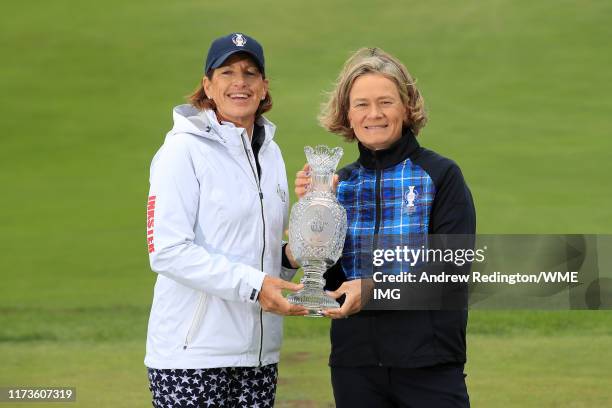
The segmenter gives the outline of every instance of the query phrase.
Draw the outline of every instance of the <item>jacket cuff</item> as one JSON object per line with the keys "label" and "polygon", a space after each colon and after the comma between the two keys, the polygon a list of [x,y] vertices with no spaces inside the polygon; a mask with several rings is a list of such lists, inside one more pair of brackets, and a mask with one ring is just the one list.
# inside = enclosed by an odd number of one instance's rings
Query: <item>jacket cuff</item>
{"label": "jacket cuff", "polygon": [[297,269],[291,268],[285,268],[284,265],[281,269],[280,278],[286,281],[292,281],[297,272]]}
{"label": "jacket cuff", "polygon": [[289,244],[287,243],[283,243],[282,248],[282,267],[284,268],[296,270],[299,268],[294,268],[288,258],[286,254],[286,246]]}
{"label": "jacket cuff", "polygon": [[251,270],[248,274],[246,278],[241,285],[240,290],[240,297],[245,301],[251,303],[257,302],[258,298],[266,273],[256,270]]}

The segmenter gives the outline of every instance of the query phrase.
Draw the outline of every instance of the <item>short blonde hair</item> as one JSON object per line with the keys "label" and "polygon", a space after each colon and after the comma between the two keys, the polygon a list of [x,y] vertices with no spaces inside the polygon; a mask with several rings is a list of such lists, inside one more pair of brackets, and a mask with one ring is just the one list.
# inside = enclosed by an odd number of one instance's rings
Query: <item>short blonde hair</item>
{"label": "short blonde hair", "polygon": [[415,85],[414,81],[404,65],[397,59],[379,48],[360,48],[346,62],[338,77],[334,89],[330,92],[328,101],[323,104],[319,119],[320,124],[329,131],[344,136],[347,141],[353,141],[356,137],[350,126],[348,116],[350,91],[356,79],[364,74],[381,74],[395,82],[402,101],[408,110],[408,121],[407,125],[416,137],[427,121],[423,98]]}

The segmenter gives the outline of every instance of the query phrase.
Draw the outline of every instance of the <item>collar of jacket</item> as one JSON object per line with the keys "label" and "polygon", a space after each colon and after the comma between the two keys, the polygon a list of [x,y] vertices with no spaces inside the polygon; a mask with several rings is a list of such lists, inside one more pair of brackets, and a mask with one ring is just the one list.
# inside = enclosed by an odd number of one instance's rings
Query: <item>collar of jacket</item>
{"label": "collar of jacket", "polygon": [[[231,132],[235,132],[240,135],[247,130],[236,126],[230,122],[219,122],[215,113],[213,110],[206,110],[201,113],[207,120],[208,126],[206,130],[210,132],[211,130],[219,135],[223,139],[223,135],[229,130]],[[273,139],[276,128],[274,124],[273,124],[263,116],[260,115],[255,122],[253,132],[253,137],[256,137],[255,133],[257,125],[261,127],[263,131],[263,136],[260,142],[259,142],[261,146],[268,144]],[[237,144],[241,145],[241,141]],[[223,140],[225,144],[226,140]]]}
{"label": "collar of jacket", "polygon": [[[236,149],[242,149],[242,143],[241,139],[244,129],[237,127],[230,123],[220,124],[213,110],[205,110],[201,111],[189,104],[185,104],[174,107],[173,113],[174,124],[167,137],[177,133],[186,133],[205,138],[218,142]],[[263,127],[264,131],[264,139],[262,142],[262,147],[266,145],[273,139],[276,128],[274,124],[268,120],[263,115],[256,119],[256,124]]]}
{"label": "collar of jacket", "polygon": [[420,146],[410,129],[407,128],[402,135],[402,137],[387,149],[377,150],[375,152],[358,143],[358,147],[360,153],[358,161],[362,166],[368,169],[382,169],[392,167],[403,161],[416,151]]}

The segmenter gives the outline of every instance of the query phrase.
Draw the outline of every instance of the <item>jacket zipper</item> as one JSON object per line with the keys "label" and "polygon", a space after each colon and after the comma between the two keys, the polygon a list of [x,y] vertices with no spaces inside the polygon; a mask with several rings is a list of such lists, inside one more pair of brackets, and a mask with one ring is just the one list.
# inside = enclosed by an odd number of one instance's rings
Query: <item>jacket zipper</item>
{"label": "jacket zipper", "polygon": [[[264,271],[264,257],[266,241],[265,228],[265,222],[263,200],[263,195],[259,178],[253,165],[249,157],[249,151],[247,148],[244,137],[241,136],[242,144],[250,167],[254,177],[257,185],[260,204],[262,224],[263,226],[263,242],[261,255],[260,262],[260,268],[263,273]],[[260,334],[260,344],[258,356],[258,365],[261,366],[263,361],[261,360],[263,347],[263,312],[261,307],[259,312]]]}
{"label": "jacket zipper", "polygon": [[382,200],[380,183],[381,185],[382,169],[381,171],[379,160],[377,156],[376,151],[374,151],[373,154],[375,162],[375,222],[373,242],[373,246],[374,250],[378,244],[378,236],[380,227],[381,219],[381,202]]}
{"label": "jacket zipper", "polygon": [[186,335],[183,348],[185,351],[188,347],[191,342],[196,327],[199,323],[201,319],[201,315],[203,311],[204,307],[203,308],[206,297],[206,295],[202,293],[200,296],[196,310],[190,326]]}
{"label": "jacket zipper", "polygon": [[[378,245],[378,237],[380,226],[382,209],[381,211],[382,201],[381,183],[382,173],[379,160],[375,150],[373,154],[375,161],[375,202],[376,206],[375,213],[374,244],[373,248],[376,249]],[[375,340],[379,337],[376,334],[376,329],[374,326],[376,322],[376,315],[371,316],[371,322],[370,326],[372,338],[374,339],[374,352],[379,366],[382,366],[382,362],[380,358],[379,343]]]}

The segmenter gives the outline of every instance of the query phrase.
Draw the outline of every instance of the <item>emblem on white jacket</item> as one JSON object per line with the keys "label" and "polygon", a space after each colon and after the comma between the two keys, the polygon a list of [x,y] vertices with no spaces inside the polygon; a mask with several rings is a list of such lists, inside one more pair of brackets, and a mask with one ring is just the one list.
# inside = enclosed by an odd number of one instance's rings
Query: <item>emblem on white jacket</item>
{"label": "emblem on white jacket", "polygon": [[277,184],[277,193],[280,199],[283,203],[286,203],[286,192],[285,190],[281,188],[280,184]]}

